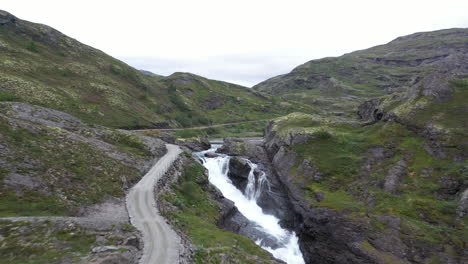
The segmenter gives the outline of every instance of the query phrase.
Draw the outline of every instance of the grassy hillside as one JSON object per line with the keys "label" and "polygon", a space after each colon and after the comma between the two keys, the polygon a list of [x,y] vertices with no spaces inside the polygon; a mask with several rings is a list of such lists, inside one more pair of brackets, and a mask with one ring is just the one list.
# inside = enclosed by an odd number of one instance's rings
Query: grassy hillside
{"label": "grassy hillside", "polygon": [[[467,222],[468,154],[467,112],[468,90],[468,29],[450,29],[431,32],[418,33],[396,39],[387,44],[337,57],[310,61],[296,68],[290,73],[270,79],[257,85],[253,89],[288,99],[297,100],[310,105],[317,110],[314,114],[294,113],[276,120],[268,126],[266,144],[278,170],[295,195],[310,205],[309,226],[311,232],[323,232],[322,236],[304,232],[305,257],[318,263],[340,262],[339,256],[349,257],[349,263],[368,261],[372,263],[465,263],[464,252]],[[314,215],[328,215],[327,225],[314,225]],[[348,250],[349,245],[359,245],[359,253]]]}
{"label": "grassy hillside", "polygon": [[95,49],[64,35],[50,27],[19,19],[4,11],[0,11],[0,93],[0,101],[20,101],[55,109],[69,113],[88,123],[97,124],[114,127],[125,127],[129,128],[163,126],[177,127],[229,122],[243,120],[271,118],[287,112],[290,107],[286,104],[279,105],[277,100],[270,96],[265,96],[241,86],[223,82],[210,80],[199,76],[185,73],[176,73],[168,77],[153,75],[139,71]]}
{"label": "grassy hillside", "polygon": [[[65,113],[20,103],[0,103],[0,180],[2,184],[0,188],[0,216],[74,215],[84,206],[102,202],[111,197],[123,197],[125,188],[138,181],[144,172],[145,162],[150,161],[156,153],[151,153],[148,146],[135,136],[125,134],[116,130],[104,128],[91,128]],[[164,151],[164,145],[160,143],[160,151]]]}
{"label": "grassy hillside", "polygon": [[395,39],[387,44],[339,56],[310,61],[293,69],[290,73],[272,78],[256,85],[253,89],[286,98],[297,100],[314,106],[324,112],[342,111],[346,112],[352,111],[363,101],[369,98],[391,94],[398,92],[405,93],[421,88],[425,94],[430,94],[432,86],[445,86],[440,93],[446,93],[448,89],[446,81],[455,75],[465,76],[468,71],[466,62],[468,47],[468,29],[451,29],[431,32],[418,33]]}
{"label": "grassy hillside", "polygon": [[181,126],[186,127],[201,125],[207,125],[219,123],[226,123],[251,120],[264,120],[283,115],[294,110],[296,106],[289,103],[284,104],[280,104],[277,98],[265,95],[245,87],[225,82],[207,79],[203,77],[188,73],[175,73],[167,77],[161,78],[160,82],[168,88],[169,101],[177,107],[178,111],[166,114],[167,119],[177,121]]}

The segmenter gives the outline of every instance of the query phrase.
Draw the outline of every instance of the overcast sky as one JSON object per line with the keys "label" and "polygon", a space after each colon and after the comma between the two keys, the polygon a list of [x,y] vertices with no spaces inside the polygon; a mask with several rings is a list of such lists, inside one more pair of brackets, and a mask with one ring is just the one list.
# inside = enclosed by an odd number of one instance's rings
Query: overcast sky
{"label": "overcast sky", "polygon": [[3,0],[0,7],[22,19],[49,25],[74,38],[118,58],[139,69],[150,70],[157,74],[168,75],[177,71],[191,72],[210,78],[251,86],[270,77],[288,72],[298,65],[312,59],[341,55],[352,51],[386,43],[397,37],[417,32],[457,27],[468,27],[468,0],[395,0],[389,1],[367,0],[324,0],[316,1],[288,0],[284,1],[266,0],[165,0],[134,0],[130,1],[82,0],[77,1],[49,0]]}

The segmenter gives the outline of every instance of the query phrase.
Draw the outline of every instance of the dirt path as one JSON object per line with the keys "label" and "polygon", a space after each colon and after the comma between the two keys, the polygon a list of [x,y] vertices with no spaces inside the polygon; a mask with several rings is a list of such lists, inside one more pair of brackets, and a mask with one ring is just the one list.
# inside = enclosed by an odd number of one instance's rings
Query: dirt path
{"label": "dirt path", "polygon": [[156,204],[154,193],[155,184],[164,174],[182,151],[177,145],[166,144],[167,152],[135,186],[130,191],[127,196],[127,207],[132,224],[142,233],[144,245],[143,255],[140,261],[141,264],[170,264],[179,263],[179,255],[180,239],[177,235],[166,222],[164,218],[159,213]]}

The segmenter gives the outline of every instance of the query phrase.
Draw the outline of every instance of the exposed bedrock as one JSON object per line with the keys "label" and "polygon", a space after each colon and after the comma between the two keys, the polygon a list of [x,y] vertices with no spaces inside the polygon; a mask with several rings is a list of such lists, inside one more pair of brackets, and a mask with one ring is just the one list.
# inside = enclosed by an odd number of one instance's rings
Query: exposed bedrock
{"label": "exposed bedrock", "polygon": [[294,218],[288,196],[269,160],[266,152],[261,141],[252,141],[227,138],[224,143],[223,148],[219,149],[218,152],[233,155],[229,164],[230,171],[229,176],[234,185],[240,190],[244,192],[248,182],[248,176],[251,169],[245,158],[259,165],[254,173],[257,185],[260,171],[263,171],[266,175],[268,182],[261,193],[256,203],[261,207],[264,213],[274,215],[281,220],[282,225],[290,228],[293,223]]}
{"label": "exposed bedrock", "polygon": [[[327,176],[320,172],[310,160],[299,160],[298,154],[291,150],[290,146],[297,139],[279,136],[272,130],[273,122],[266,127],[264,146],[280,185],[288,196],[294,216],[292,225],[298,235],[301,250],[307,263],[425,263],[436,256],[443,263],[463,263],[462,252],[451,253],[446,251],[443,244],[421,242],[412,235],[413,230],[398,217],[387,215],[379,215],[365,214],[355,217],[344,210],[338,210],[315,206],[315,201],[327,200],[327,195],[322,193],[313,193],[307,188],[303,178],[313,181],[319,182]],[[459,196],[457,211],[459,218],[466,217],[467,211],[468,191],[463,192],[463,184],[455,177],[449,174],[440,176],[441,185],[436,194],[444,199],[452,199]],[[408,173],[408,157],[404,156],[385,171],[385,177],[381,182],[368,182],[384,192],[398,195],[397,187],[401,185]],[[362,173],[366,173],[365,168],[395,155],[392,151],[376,147],[368,150],[368,158],[363,162]],[[368,205],[372,207],[372,197],[369,197]],[[376,222],[380,223],[378,228],[374,227]],[[366,193],[356,193],[356,197]],[[366,196],[358,198],[365,200]],[[434,149],[435,141],[433,146],[427,146]],[[373,110],[370,114],[372,120]]]}
{"label": "exposed bedrock", "polygon": [[237,157],[232,157],[229,161],[229,169],[228,176],[232,182],[234,186],[235,186],[240,190],[245,193],[245,190],[248,183],[248,177],[251,170],[251,168],[247,161],[247,160]]}

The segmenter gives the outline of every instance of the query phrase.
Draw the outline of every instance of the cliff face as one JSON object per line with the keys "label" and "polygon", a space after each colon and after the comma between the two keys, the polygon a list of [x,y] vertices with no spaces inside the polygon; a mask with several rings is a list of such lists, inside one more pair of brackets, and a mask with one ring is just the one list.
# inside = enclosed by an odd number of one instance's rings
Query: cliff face
{"label": "cliff face", "polygon": [[364,126],[343,122],[332,123],[310,115],[296,114],[271,122],[265,130],[265,148],[278,175],[287,192],[296,214],[293,225],[300,238],[301,248],[308,263],[432,263],[463,263],[466,259],[462,242],[466,226],[466,159],[466,154],[459,145],[445,148],[440,143],[437,136],[423,129],[390,119],[374,122],[371,126],[363,121]]}
{"label": "cliff face", "polygon": [[253,242],[260,238],[268,240],[265,234],[257,229],[255,224],[249,221],[238,211],[233,202],[227,199],[213,186],[209,182],[207,173],[202,165],[192,158],[188,158],[189,154],[181,156],[158,184],[157,191],[159,209],[183,239],[186,250],[181,263],[243,263],[254,264],[258,263],[267,264],[284,263],[275,259],[268,253]]}
{"label": "cliff face", "polygon": [[302,249],[309,263],[466,263],[463,238],[466,234],[467,215],[466,206],[468,155],[467,113],[468,87],[468,29],[451,29],[431,32],[418,33],[398,38],[387,44],[333,58],[310,61],[296,68],[290,73],[267,80],[253,88],[285,98],[299,100],[316,109],[315,114],[294,113],[270,122],[265,130],[265,145],[268,155],[288,193],[297,216],[295,225],[300,236]]}

